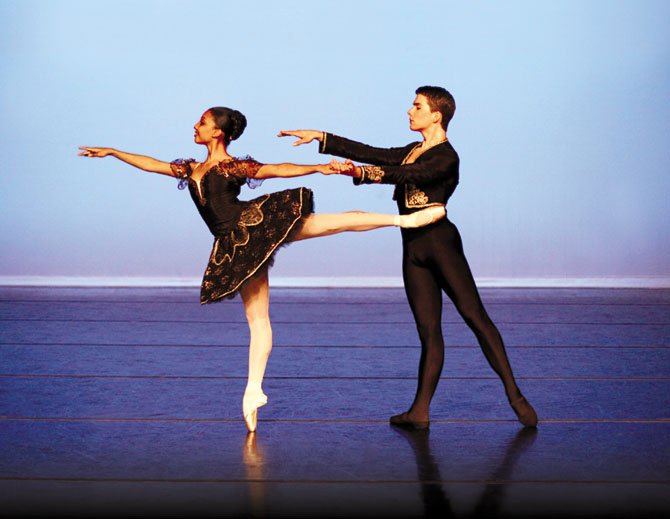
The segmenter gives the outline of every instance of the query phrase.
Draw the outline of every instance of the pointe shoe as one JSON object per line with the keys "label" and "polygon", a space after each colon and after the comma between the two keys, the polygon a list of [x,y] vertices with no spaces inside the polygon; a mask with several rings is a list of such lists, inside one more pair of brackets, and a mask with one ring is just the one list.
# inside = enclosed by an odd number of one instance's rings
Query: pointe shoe
{"label": "pointe shoe", "polygon": [[534,409],[524,396],[522,396],[509,403],[517,416],[518,420],[526,427],[537,427],[538,419],[537,415]]}
{"label": "pointe shoe", "polygon": [[397,427],[409,430],[424,430],[429,428],[429,421],[415,421],[410,419],[407,412],[392,416],[391,416],[389,420],[390,424]]}
{"label": "pointe shoe", "polygon": [[267,396],[261,392],[260,393],[248,394],[245,393],[243,400],[243,414],[245,423],[249,432],[255,432],[257,425],[257,411],[259,407],[266,405],[268,401]]}
{"label": "pointe shoe", "polygon": [[416,228],[425,226],[433,223],[445,217],[446,215],[446,210],[444,206],[440,205],[441,206],[431,206],[411,214],[407,215],[402,215],[400,218],[400,227],[405,228]]}

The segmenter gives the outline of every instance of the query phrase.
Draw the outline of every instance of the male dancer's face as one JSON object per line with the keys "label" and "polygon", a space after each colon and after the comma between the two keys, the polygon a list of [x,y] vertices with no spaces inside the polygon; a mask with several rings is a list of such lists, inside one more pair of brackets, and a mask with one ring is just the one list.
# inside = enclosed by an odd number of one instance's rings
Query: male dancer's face
{"label": "male dancer's face", "polygon": [[408,111],[410,126],[410,130],[415,131],[420,131],[427,128],[435,123],[435,113],[430,110],[427,99],[423,94],[418,94],[415,99],[412,106]]}

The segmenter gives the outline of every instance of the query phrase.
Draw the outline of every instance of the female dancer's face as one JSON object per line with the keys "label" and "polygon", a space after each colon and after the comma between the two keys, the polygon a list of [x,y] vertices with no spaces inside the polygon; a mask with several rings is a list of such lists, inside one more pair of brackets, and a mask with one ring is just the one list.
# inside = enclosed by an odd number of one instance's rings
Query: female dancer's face
{"label": "female dancer's face", "polygon": [[415,99],[412,106],[408,111],[410,126],[410,130],[415,131],[420,131],[425,129],[435,123],[435,113],[431,111],[430,107],[426,98],[423,94],[418,94]]}
{"label": "female dancer's face", "polygon": [[215,126],[215,122],[213,117],[210,112],[205,112],[194,126],[195,133],[194,136],[194,141],[199,144],[206,144],[221,137],[222,133],[221,130]]}

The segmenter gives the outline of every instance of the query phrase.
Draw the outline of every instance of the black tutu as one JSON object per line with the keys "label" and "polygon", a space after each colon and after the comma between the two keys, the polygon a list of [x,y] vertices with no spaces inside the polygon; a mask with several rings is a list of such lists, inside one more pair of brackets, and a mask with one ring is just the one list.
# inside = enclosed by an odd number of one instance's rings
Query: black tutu
{"label": "black tutu", "polygon": [[210,258],[202,280],[200,296],[200,304],[206,304],[234,297],[247,280],[271,266],[276,252],[280,247],[289,243],[302,227],[305,217],[313,212],[313,193],[309,188],[300,187],[264,195],[247,202],[241,202],[244,206],[236,226],[229,233],[216,236]]}

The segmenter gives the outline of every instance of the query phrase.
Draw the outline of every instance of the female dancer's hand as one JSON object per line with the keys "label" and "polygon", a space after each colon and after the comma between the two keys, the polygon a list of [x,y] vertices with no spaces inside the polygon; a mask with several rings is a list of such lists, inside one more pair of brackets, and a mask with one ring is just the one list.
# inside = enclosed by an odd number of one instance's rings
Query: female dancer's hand
{"label": "female dancer's hand", "polygon": [[332,160],[329,164],[323,164],[319,165],[318,170],[321,174],[328,175],[339,174],[340,172],[338,166],[337,167],[338,162],[336,160]]}
{"label": "female dancer's hand", "polygon": [[105,157],[111,154],[115,150],[112,148],[108,148],[88,147],[82,146],[77,149],[84,150],[77,154],[80,156],[100,158]]}
{"label": "female dancer's hand", "polygon": [[336,173],[348,176],[355,177],[361,176],[360,175],[357,168],[351,160],[347,160],[343,162],[333,159],[329,165]]}
{"label": "female dancer's hand", "polygon": [[297,146],[308,143],[314,140],[316,140],[320,142],[323,141],[323,137],[324,133],[322,131],[310,130],[281,130],[277,136],[280,137],[291,136],[296,137],[299,139],[291,144],[294,146]]}

